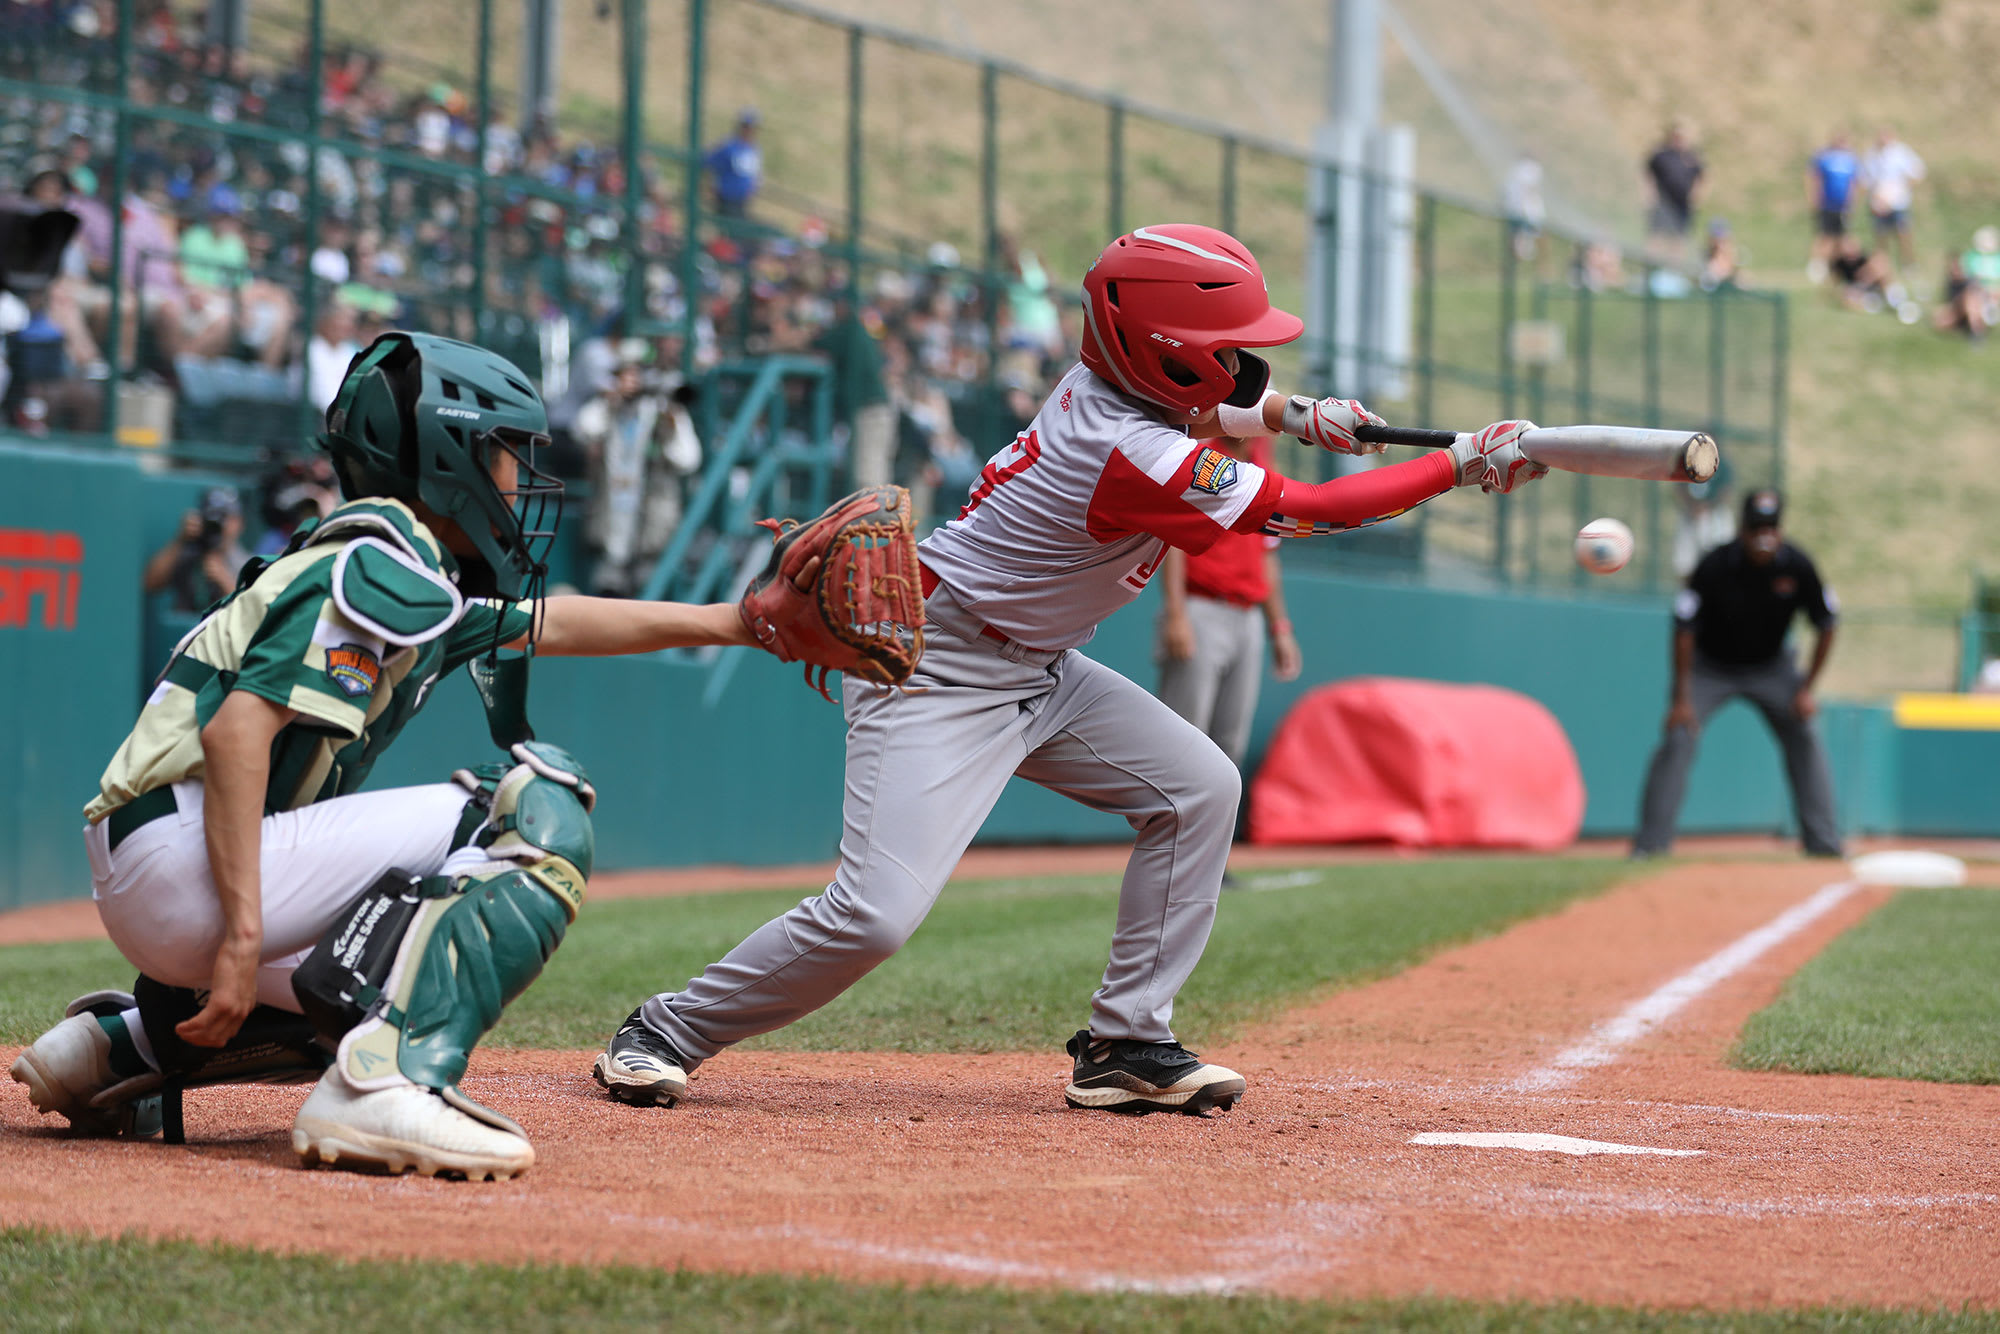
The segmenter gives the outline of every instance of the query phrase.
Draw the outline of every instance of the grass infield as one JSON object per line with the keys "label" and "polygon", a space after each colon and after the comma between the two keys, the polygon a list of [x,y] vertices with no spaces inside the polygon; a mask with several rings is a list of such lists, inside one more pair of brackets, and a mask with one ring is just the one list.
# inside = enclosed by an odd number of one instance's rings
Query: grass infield
{"label": "grass infield", "polygon": [[822,1279],[729,1276],[620,1267],[507,1266],[405,1261],[354,1262],[173,1241],[105,1240],[24,1229],[0,1230],[0,1308],[26,1317],[41,1334],[107,1329],[265,1331],[278,1311],[285,1330],[343,1333],[382,1327],[389,1312],[396,1328],[435,1330],[552,1330],[799,1331],[827,1329],[997,1331],[1297,1331],[1386,1329],[1461,1334],[1521,1329],[1581,1334],[1609,1331],[1771,1334],[1992,1331],[2000,1322],[1992,1313],[1822,1309],[1757,1312],[1656,1312],[1589,1306],[1495,1305],[1443,1300],[1312,1302],[1262,1297],[1182,1297],[922,1286],[857,1285]]}
{"label": "grass infield", "polygon": [[1776,1001],[1749,1020],[1732,1057],[1743,1068],[1904,1078],[1963,1083],[2000,1083],[2000,989],[1994,985],[1991,943],[2000,933],[2000,895],[1985,889],[1906,890],[1833,943],[1788,982]]}
{"label": "grass infield", "polygon": [[[1318,989],[1370,980],[1408,966],[1440,948],[1491,933],[1610,885],[1626,868],[1614,861],[1510,858],[1352,864],[1306,872],[1247,872],[1243,891],[1224,894],[1211,944],[1177,1008],[1177,1029],[1192,1046],[1211,1042]],[[1117,885],[1110,877],[970,882],[948,887],[928,920],[902,952],[823,1011],[757,1042],[790,1049],[938,1052],[1055,1049],[1088,1019],[1088,1000],[1100,977],[1115,918]],[[512,1005],[489,1045],[568,1049],[601,1044],[636,1003],[656,991],[674,988],[801,896],[796,889],[589,903],[541,979]],[[70,999],[88,990],[130,983],[133,970],[104,942],[0,948],[0,1042],[25,1044],[51,1024]]]}

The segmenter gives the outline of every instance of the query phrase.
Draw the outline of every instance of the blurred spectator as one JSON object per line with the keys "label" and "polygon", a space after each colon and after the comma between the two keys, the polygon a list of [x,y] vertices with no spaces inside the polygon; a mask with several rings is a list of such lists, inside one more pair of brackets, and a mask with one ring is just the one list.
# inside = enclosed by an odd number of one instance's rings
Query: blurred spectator
{"label": "blurred spectator", "polygon": [[325,217],[320,223],[319,238],[310,258],[310,270],[314,277],[336,287],[347,283],[353,274],[348,252],[351,243],[347,222],[337,217]]}
{"label": "blurred spectator", "polygon": [[1970,248],[1962,254],[1961,261],[1968,280],[1978,285],[1989,298],[2000,298],[2000,227],[1985,225],[1975,231]]}
{"label": "blurred spectator", "polygon": [[1704,183],[1705,166],[1692,146],[1690,129],[1685,121],[1676,121],[1670,126],[1661,145],[1645,160],[1645,172],[1650,204],[1648,216],[1649,244],[1656,259],[1677,264],[1685,257],[1686,243]]}
{"label": "blurred spectator", "polygon": [[1531,154],[1522,152],[1508,170],[1502,189],[1502,207],[1508,221],[1514,253],[1521,262],[1532,262],[1539,252],[1546,211],[1543,190],[1544,171],[1541,163]]}
{"label": "blurred spectator", "polygon": [[[160,358],[168,363],[179,353],[188,312],[177,263],[178,240],[166,216],[136,189],[124,201],[119,275],[122,288],[123,321],[118,356],[122,365],[134,366],[142,323],[156,341]],[[95,338],[102,344],[108,332],[112,223],[108,206],[78,210],[93,285],[79,294]]]}
{"label": "blurred spectator", "polygon": [[185,353],[212,357],[226,354],[236,340],[265,367],[279,368],[290,360],[293,331],[298,314],[289,290],[254,273],[252,250],[245,231],[237,192],[222,185],[209,193],[209,215],[206,221],[184,230],[180,244],[181,269],[192,309],[220,308],[214,322],[220,333],[191,334]]}
{"label": "blurred spectator", "polygon": [[1599,241],[1579,247],[1574,253],[1571,274],[1571,285],[1594,292],[1615,291],[1621,289],[1625,282],[1622,253],[1615,244]]}
{"label": "blurred spectator", "polygon": [[337,299],[330,299],[318,316],[313,333],[307,344],[307,391],[309,401],[322,415],[331,404],[360,345],[357,340],[357,317],[354,309]]}
{"label": "blurred spectator", "polygon": [[1860,178],[1867,190],[1876,239],[1879,246],[1885,231],[1894,238],[1900,264],[1906,270],[1915,262],[1910,222],[1914,185],[1926,177],[1924,161],[1887,126],[1878,131],[1875,146],[1861,161]]}
{"label": "blurred spectator", "polygon": [[894,445],[895,413],[883,381],[883,358],[876,339],[845,297],[837,303],[835,319],[820,335],[814,347],[829,358],[835,418],[847,431],[851,489],[880,486],[891,481]]}
{"label": "blurred spectator", "polygon": [[1040,359],[1058,355],[1062,347],[1062,333],[1059,309],[1050,294],[1050,280],[1035,254],[1022,249],[1013,235],[1002,233],[997,241],[1003,270],[1008,276],[1006,295],[1010,331],[1005,345],[1031,351]]}
{"label": "blurred spectator", "polygon": [[584,403],[571,427],[588,460],[591,493],[585,532],[599,559],[591,580],[595,592],[608,596],[629,596],[639,589],[678,526],[682,510],[682,479],[700,469],[703,453],[688,410],[694,396],[687,386],[676,387],[666,399],[646,388],[642,361],[645,345],[636,341],[623,351],[609,388]]}
{"label": "blurred spectator", "polygon": [[243,526],[242,508],[234,488],[217,487],[207,491],[200,509],[185,512],[178,533],[148,561],[143,577],[143,590],[149,594],[168,590],[173,611],[198,614],[235,588],[237,575],[249,557],[240,542]]}
{"label": "blurred spectator", "polygon": [[90,164],[92,145],[88,135],[73,132],[65,142],[62,155],[62,169],[78,194],[94,198],[100,193],[97,174]]}
{"label": "blurred spectator", "polygon": [[761,151],[758,144],[759,114],[754,108],[746,108],[739,113],[733,135],[709,150],[702,161],[709,173],[712,201],[717,212],[727,218],[744,218],[761,184],[762,172]]}
{"label": "blurred spectator", "polygon": [[[50,283],[37,310],[62,333],[68,365],[87,379],[104,379],[109,371],[83,312],[80,294],[87,290],[88,257],[80,235],[66,249],[58,276]],[[44,209],[67,209],[76,213],[77,195],[70,178],[61,168],[45,167],[33,172],[24,191],[26,199]]]}
{"label": "blurred spectator", "polygon": [[282,552],[303,523],[324,518],[338,503],[338,484],[329,458],[321,454],[286,461],[263,480],[261,516],[266,528],[255,546],[253,554],[268,557]]}
{"label": "blurred spectator", "polygon": [[1985,225],[1975,233],[1971,249],[1948,260],[1945,287],[1945,300],[1933,317],[1934,326],[1940,330],[1965,332],[1973,342],[1981,341],[2000,313],[2000,228]]}
{"label": "blurred spectator", "polygon": [[574,424],[584,405],[608,391],[625,354],[624,337],[625,320],[621,311],[573,348],[565,366],[567,381],[562,391],[551,398],[548,404],[549,421],[556,450],[556,472],[563,477],[581,477],[585,472],[583,447],[575,435]]}
{"label": "blurred spectator", "polygon": [[1725,219],[1715,218],[1708,223],[1702,270],[1702,286],[1709,290],[1738,284],[1740,269],[1737,245],[1730,225]]}
{"label": "blurred spectator", "polygon": [[1679,509],[1672,544],[1671,564],[1676,578],[1686,579],[1705,554],[1734,536],[1737,524],[1730,497],[1728,461],[1724,459],[1717,473],[1710,481],[1671,488]]}
{"label": "blurred spectator", "polygon": [[1865,251],[1859,238],[1850,235],[1842,237],[1829,264],[1830,277],[1839,285],[1842,302],[1854,311],[1879,312],[1889,301],[1895,282],[1893,273],[1884,257],[1878,252]]}
{"label": "blurred spectator", "polygon": [[1828,264],[1840,239],[1847,234],[1847,216],[1860,166],[1846,131],[1836,131],[1811,161],[1807,175],[1808,204],[1814,219],[1808,271],[1809,280],[1815,283],[1824,281]]}

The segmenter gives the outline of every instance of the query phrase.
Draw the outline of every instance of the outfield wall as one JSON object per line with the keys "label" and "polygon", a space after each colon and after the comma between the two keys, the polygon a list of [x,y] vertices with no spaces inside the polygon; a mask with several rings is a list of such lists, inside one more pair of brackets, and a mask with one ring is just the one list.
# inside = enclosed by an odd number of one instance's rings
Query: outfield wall
{"label": "outfield wall", "polygon": [[[209,479],[194,474],[148,475],[131,458],[0,445],[9,482],[0,507],[0,908],[88,893],[78,814],[130,722],[153,664],[141,640],[140,568]],[[841,713],[800,684],[798,669],[735,649],[708,663],[646,659],[538,662],[533,713],[539,734],[574,749],[598,782],[600,865],[612,867],[713,862],[779,863],[829,858],[840,836]],[[1259,753],[1281,714],[1313,683],[1365,673],[1507,685],[1539,699],[1560,719],[1576,747],[1589,790],[1586,833],[1625,834],[1632,827],[1645,766],[1665,707],[1669,625],[1660,599],[1573,598],[1293,571],[1285,588],[1308,668],[1305,682],[1266,686],[1252,749]],[[1990,777],[2000,759],[2000,732],[1901,732],[1883,707],[1831,703],[1824,723],[1847,827],[1940,835],[2000,833]],[[1788,809],[1776,750],[1746,706],[1733,705],[1712,723],[1692,783],[1683,827],[1692,831],[1763,831],[1785,827]],[[375,786],[436,780],[491,750],[469,684],[447,685],[376,770]],[[983,835],[993,841],[1088,841],[1126,838],[1124,823],[1016,782]],[[1089,652],[1146,683],[1151,679],[1151,596],[1108,622]]]}

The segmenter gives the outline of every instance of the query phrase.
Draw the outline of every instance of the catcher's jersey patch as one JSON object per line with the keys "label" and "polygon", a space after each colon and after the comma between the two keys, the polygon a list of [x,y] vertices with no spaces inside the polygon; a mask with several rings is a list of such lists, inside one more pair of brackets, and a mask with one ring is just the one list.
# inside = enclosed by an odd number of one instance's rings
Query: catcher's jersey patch
{"label": "catcher's jersey patch", "polygon": [[1202,449],[1194,463],[1190,484],[1192,489],[1212,495],[1218,495],[1235,485],[1238,479],[1238,460],[1213,449]]}
{"label": "catcher's jersey patch", "polygon": [[357,698],[369,694],[374,690],[381,673],[381,661],[368,649],[353,642],[326,650],[326,676],[347,696]]}

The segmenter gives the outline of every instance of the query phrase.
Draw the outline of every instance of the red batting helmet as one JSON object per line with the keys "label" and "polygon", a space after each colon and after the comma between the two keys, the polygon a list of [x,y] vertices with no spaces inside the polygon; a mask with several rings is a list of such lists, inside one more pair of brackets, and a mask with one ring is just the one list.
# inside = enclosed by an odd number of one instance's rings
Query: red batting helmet
{"label": "red batting helmet", "polygon": [[1281,345],[1301,336],[1302,320],[1271,306],[1260,265],[1244,244],[1218,229],[1192,224],[1164,224],[1142,227],[1111,242],[1087,273],[1083,283],[1085,325],[1080,358],[1092,371],[1127,392],[1196,417],[1239,394],[1261,396],[1269,370],[1258,358],[1245,358],[1244,385],[1221,364],[1216,354],[1224,349]]}

